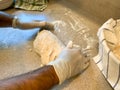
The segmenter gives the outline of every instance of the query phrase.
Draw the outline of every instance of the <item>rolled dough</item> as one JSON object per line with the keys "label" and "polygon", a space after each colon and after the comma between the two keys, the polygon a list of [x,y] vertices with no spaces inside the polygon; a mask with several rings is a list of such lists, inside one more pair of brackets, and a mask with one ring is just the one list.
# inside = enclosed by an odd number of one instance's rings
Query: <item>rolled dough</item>
{"label": "rolled dough", "polygon": [[65,46],[52,32],[46,30],[42,30],[44,31],[39,32],[37,36],[36,37],[36,38],[33,43],[34,50],[41,56],[41,61],[43,65],[45,65],[49,63],[50,61],[55,60],[55,59],[59,54],[61,51]]}

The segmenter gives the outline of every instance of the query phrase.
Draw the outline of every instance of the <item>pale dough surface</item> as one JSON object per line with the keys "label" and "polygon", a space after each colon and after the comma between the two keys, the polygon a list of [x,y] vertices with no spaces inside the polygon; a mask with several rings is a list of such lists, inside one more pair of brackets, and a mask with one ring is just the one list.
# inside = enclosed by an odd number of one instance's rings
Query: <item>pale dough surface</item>
{"label": "pale dough surface", "polygon": [[55,59],[61,51],[65,46],[52,32],[46,30],[42,30],[44,31],[39,32],[37,36],[36,37],[36,38],[33,43],[34,50],[41,56],[41,61],[43,65],[45,65],[49,63],[50,61],[55,60]]}
{"label": "pale dough surface", "polygon": [[[115,24],[117,24],[112,26],[112,25],[113,24],[109,23],[109,27],[113,26],[112,27],[112,29],[107,28],[107,30],[104,30],[104,33],[105,39],[107,42],[107,44],[111,50],[112,50],[114,55],[120,60],[120,19],[116,20],[116,21],[112,19],[111,19],[114,24]],[[116,22],[117,23],[115,23],[115,22]]]}
{"label": "pale dough surface", "polygon": [[120,43],[116,45],[113,51],[113,52],[118,59],[120,60]]}

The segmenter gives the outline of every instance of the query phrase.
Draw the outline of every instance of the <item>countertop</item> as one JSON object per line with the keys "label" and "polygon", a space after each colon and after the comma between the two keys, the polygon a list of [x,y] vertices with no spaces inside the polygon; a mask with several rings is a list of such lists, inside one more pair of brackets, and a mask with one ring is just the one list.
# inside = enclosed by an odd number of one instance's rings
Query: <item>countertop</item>
{"label": "countertop", "polygon": [[[15,13],[20,19],[24,21],[24,18],[27,18],[27,20],[32,20],[37,19],[50,22],[55,23],[56,27],[55,26],[54,34],[65,44],[67,44],[69,40],[72,40],[74,43],[79,45],[83,48],[85,48],[85,46],[89,45],[85,36],[87,34],[92,40],[92,44],[94,47],[92,52],[93,56],[97,55],[98,49],[98,43],[97,34],[96,36],[97,31],[100,26],[100,24],[95,22],[93,18],[93,17],[88,14],[88,13],[84,11],[79,9],[79,11],[77,12],[73,10],[76,9],[75,5],[72,5],[72,3],[64,1],[64,0],[59,1],[55,0],[57,1],[52,1],[48,6],[45,11],[41,12],[35,11],[34,12],[15,9],[11,8],[4,11],[10,13]],[[0,48],[1,52],[0,53],[0,79],[2,79],[18,75],[39,68],[41,64],[40,61],[40,57],[34,52],[33,48],[32,43],[36,35],[39,30],[37,27],[37,29],[25,31],[17,29],[9,28],[0,28],[0,37],[0,43],[1,41]],[[70,79],[64,82],[63,84],[53,87],[52,90],[113,90],[102,74],[97,66],[93,60],[91,60],[91,63],[87,70],[82,73],[78,76]],[[83,33],[86,32],[85,34]]]}

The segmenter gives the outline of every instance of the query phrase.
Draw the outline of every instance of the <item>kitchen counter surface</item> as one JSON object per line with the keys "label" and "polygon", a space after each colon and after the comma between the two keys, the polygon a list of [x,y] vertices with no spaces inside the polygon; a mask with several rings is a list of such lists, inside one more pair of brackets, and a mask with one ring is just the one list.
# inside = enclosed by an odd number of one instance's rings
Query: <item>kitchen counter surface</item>
{"label": "kitchen counter surface", "polygon": [[[50,22],[55,24],[55,30],[52,32],[65,44],[67,44],[69,40],[71,40],[76,44],[80,45],[83,49],[84,48],[88,45],[92,44],[93,48],[92,52],[91,52],[93,56],[97,55],[98,49],[97,45],[98,41],[96,34],[99,27],[101,26],[98,19],[95,18],[88,13],[75,7],[71,2],[63,1],[65,0],[62,0],[58,1],[52,1],[48,6],[46,10],[42,12],[34,11],[34,13],[30,11],[26,11],[14,9],[11,8],[7,10],[5,10],[5,12],[12,13],[16,14],[23,22],[25,17],[27,21],[28,20],[38,20],[42,20]],[[39,29],[37,28],[33,30],[24,31],[22,30],[10,28],[0,28],[0,39],[1,44],[0,45],[0,72],[0,79],[2,79],[10,77],[24,73],[39,68],[41,64],[40,62],[40,58],[34,51],[32,45],[32,43]],[[68,80],[63,83],[63,84],[53,87],[52,90],[113,90],[104,77],[92,59],[91,63],[87,70],[78,76]],[[86,39],[86,35],[91,38],[91,42],[90,44],[87,37]],[[79,11],[77,13],[76,9],[77,10]]]}

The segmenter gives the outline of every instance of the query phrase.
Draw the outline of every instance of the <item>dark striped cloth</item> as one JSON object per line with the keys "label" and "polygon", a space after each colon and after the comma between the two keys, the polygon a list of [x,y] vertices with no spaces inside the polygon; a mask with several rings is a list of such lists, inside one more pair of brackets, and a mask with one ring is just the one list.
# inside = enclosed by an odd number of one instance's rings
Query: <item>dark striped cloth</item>
{"label": "dark striped cloth", "polygon": [[26,10],[32,10],[43,11],[47,6],[48,0],[16,0],[15,3],[15,8],[18,8]]}
{"label": "dark striped cloth", "polygon": [[[117,34],[119,34],[114,32],[120,32],[120,20],[117,20],[109,19],[106,23],[105,22],[99,30],[97,34],[97,35],[99,39],[99,51],[98,55],[93,58],[95,62],[98,66],[101,71],[105,77],[106,79],[114,89],[115,90],[120,90],[120,60],[117,58],[116,57],[112,51],[111,47],[112,49],[114,46],[114,45],[118,39],[119,37],[120,39],[120,34],[118,38],[116,35]],[[105,34],[104,32],[106,31],[109,33],[107,34],[106,35],[108,35],[108,38],[105,37]],[[115,36],[117,38],[112,38]]]}

